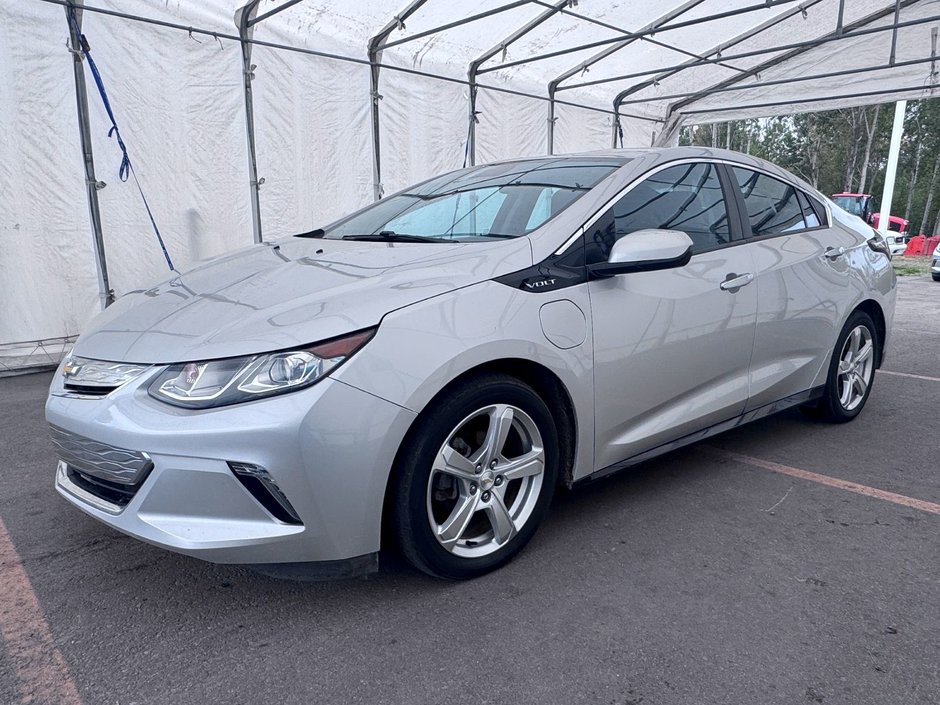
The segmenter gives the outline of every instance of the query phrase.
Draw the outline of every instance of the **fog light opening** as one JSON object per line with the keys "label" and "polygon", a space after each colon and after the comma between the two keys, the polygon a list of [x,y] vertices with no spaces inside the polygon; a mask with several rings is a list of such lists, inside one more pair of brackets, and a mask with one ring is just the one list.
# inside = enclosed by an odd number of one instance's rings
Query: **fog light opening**
{"label": "fog light opening", "polygon": [[235,476],[250,494],[276,519],[286,524],[303,525],[301,519],[285,495],[264,467],[249,463],[228,461],[228,465]]}

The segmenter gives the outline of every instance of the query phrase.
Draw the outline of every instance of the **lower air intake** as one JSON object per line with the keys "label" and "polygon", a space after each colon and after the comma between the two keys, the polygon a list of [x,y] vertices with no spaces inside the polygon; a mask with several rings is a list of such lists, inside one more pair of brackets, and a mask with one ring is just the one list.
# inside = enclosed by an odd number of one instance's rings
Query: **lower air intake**
{"label": "lower air intake", "polygon": [[234,475],[251,495],[273,516],[278,520],[287,524],[299,525],[303,523],[296,511],[266,469],[258,465],[247,463],[230,461],[228,464]]}

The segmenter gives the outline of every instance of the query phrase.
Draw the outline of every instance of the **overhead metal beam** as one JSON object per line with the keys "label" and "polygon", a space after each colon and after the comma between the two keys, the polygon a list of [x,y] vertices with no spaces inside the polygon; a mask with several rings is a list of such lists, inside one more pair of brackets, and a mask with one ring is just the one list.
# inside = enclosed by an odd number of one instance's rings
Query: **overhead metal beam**
{"label": "overhead metal beam", "polygon": [[[260,186],[262,181],[258,179],[253,108],[252,83],[254,76],[254,67],[251,63],[252,45],[251,39],[253,34],[254,19],[261,0],[250,0],[236,10],[234,20],[238,30],[242,61],[243,77],[243,90],[245,110],[249,178],[249,191],[251,211],[253,241],[259,244],[262,240],[262,231],[260,207]],[[269,16],[275,12],[270,11],[264,16]]]}
{"label": "overhead metal beam", "polygon": [[[669,107],[668,114],[680,111],[686,106],[715,92],[737,84],[749,76],[755,76],[766,70],[790,60],[825,43],[891,29],[891,27],[866,28],[866,26],[895,12],[894,32],[898,24],[897,19],[900,5],[893,7],[887,7],[847,25],[839,26],[833,31],[818,38],[796,46],[782,55],[774,57],[753,67],[744,75],[731,77],[686,97]],[[905,8],[918,0],[898,0]]]}
{"label": "overhead metal beam", "polygon": [[[469,100],[467,157],[470,165],[475,165],[476,147],[476,128],[477,120],[476,101],[478,88],[476,79],[480,67],[487,61],[497,54],[506,50],[509,46],[556,14],[569,4],[570,0],[557,0],[554,4],[548,6],[545,10],[473,60],[468,66]],[[552,127],[550,122],[549,127],[549,144],[551,141],[551,133]]]}
{"label": "overhead metal beam", "polygon": [[260,15],[251,17],[247,24],[250,27],[297,4],[303,0],[286,0],[284,3]]}
{"label": "overhead metal beam", "polygon": [[771,101],[749,104],[709,108],[685,111],[681,115],[708,114],[726,112],[734,110],[743,111],[764,108],[776,108],[782,106],[835,101],[889,95],[903,95],[910,99],[917,99],[917,94],[940,88],[940,83],[930,83],[901,87],[894,87],[886,89],[824,96],[817,96],[781,101]]}
{"label": "overhead metal beam", "polygon": [[382,97],[379,92],[380,56],[384,44],[393,31],[397,29],[404,29],[404,22],[426,2],[426,0],[413,0],[390,21],[375,35],[370,40],[368,46],[368,62],[370,66],[370,106],[372,131],[373,163],[373,192],[374,200],[380,200],[383,194],[383,188],[381,178],[381,148],[380,125],[380,111],[379,102]]}
{"label": "overhead metal beam", "polygon": [[97,181],[95,172],[88,105],[81,42],[81,33],[83,9],[83,0],[73,0],[74,12],[74,24],[69,16],[73,7],[65,6],[66,18],[69,27],[70,49],[73,59],[73,70],[80,142],[85,174],[86,196],[93,239],[93,249],[95,261],[99,295],[99,300],[102,310],[114,302],[114,294],[110,285],[97,190],[105,184]]}
{"label": "overhead metal beam", "polygon": [[766,10],[776,6],[797,2],[797,0],[765,0],[764,2],[681,22],[673,23],[651,31],[625,32],[623,36],[609,38],[550,52],[496,65],[483,70],[479,73],[486,73],[524,64],[531,63],[584,50],[616,43],[628,38],[639,38],[656,33],[660,33],[686,27],[705,23],[719,19],[738,16],[752,12]]}
{"label": "overhead metal beam", "polygon": [[[711,65],[721,65],[725,62],[752,55],[748,53],[741,53],[732,55],[718,56],[725,50],[761,32],[798,13],[808,9],[825,0],[803,0],[799,7],[791,9],[770,18],[766,21],[720,44],[714,45],[712,49],[699,53],[698,58],[675,64],[664,65],[626,74],[568,84],[559,88],[560,92],[602,84],[611,83],[660,74],[677,72],[698,66]],[[778,50],[775,47],[765,50],[761,50],[757,53],[767,53]],[[656,82],[660,80],[657,75]]]}
{"label": "overhead metal beam", "polygon": [[[240,41],[239,35],[137,15],[132,13],[85,5],[85,11],[180,31],[194,35],[206,36],[218,40]],[[366,66],[370,65],[369,59],[252,38],[248,38],[247,42],[253,45],[336,61]],[[468,79],[444,75],[409,67],[379,63],[380,68],[400,73],[438,80],[443,82],[465,86],[469,85]],[[503,87],[498,85],[478,83],[480,89],[544,101],[549,100],[545,95]],[[590,111],[606,114],[613,114],[609,108],[569,101],[556,100],[558,104],[568,105]],[[37,0],[48,4],[68,6],[71,0]],[[639,120],[661,123],[661,119],[640,115],[629,116]]]}
{"label": "overhead metal beam", "polygon": [[[727,41],[714,46],[704,53],[706,57],[720,54],[723,50],[736,45],[753,37],[775,26],[799,13],[805,12],[806,7],[824,1],[822,0],[809,0],[795,7],[791,8],[772,17]],[[690,67],[698,64],[699,60],[693,59],[663,72],[646,81],[634,85],[618,93],[613,102],[614,117],[612,129],[612,146],[616,147],[616,141],[620,128],[620,111],[623,100],[630,95],[662,81]]]}
{"label": "overhead metal beam", "polygon": [[[702,58],[693,52],[666,42],[655,39],[652,34],[638,37],[630,37],[623,41],[630,42],[641,40],[653,45],[690,57],[697,58]],[[563,14],[606,29],[625,35],[630,35],[631,33],[619,26],[566,9]],[[576,67],[575,71],[584,71],[592,64],[587,61]],[[670,12],[674,17],[682,14],[686,11],[680,7]],[[734,70],[743,70],[729,64],[721,63],[721,65]],[[688,3],[689,9],[705,0],[699,0],[695,2]],[[545,0],[531,0],[535,3],[546,6]],[[601,53],[608,55],[606,51]]]}
{"label": "overhead metal beam", "polygon": [[514,0],[516,1],[489,10],[465,17],[455,21],[426,30],[391,42],[387,42],[382,45],[381,49],[387,49],[455,28],[482,19],[496,15],[509,10],[515,9],[521,6],[532,4],[532,0]]}
{"label": "overhead metal beam", "polygon": [[[792,77],[763,81],[741,85],[731,85],[706,89],[694,93],[697,99],[721,93],[751,90],[779,85],[786,85],[808,81],[857,75],[878,71],[930,63],[937,60],[935,56],[931,56],[899,62],[892,64],[885,64],[813,74],[802,74]],[[639,98],[622,101],[620,106],[634,104],[645,104],[670,100],[689,98],[690,93],[678,93],[676,94]]]}
{"label": "overhead metal beam", "polygon": [[705,1],[703,0],[685,0],[687,1],[641,28],[636,34],[609,46],[575,67],[564,72],[548,83],[547,91],[549,99],[548,108],[548,154],[554,154],[554,125],[556,120],[555,113],[556,100],[555,95],[561,83],[581,71],[587,70],[590,66],[596,63],[642,38],[648,32],[655,31]]}
{"label": "overhead metal beam", "polygon": [[[711,64],[717,64],[723,61],[736,60],[797,49],[811,48],[843,39],[848,39],[925,24],[940,22],[940,14],[927,17],[904,21],[898,23],[863,29],[839,35],[831,34],[825,35],[821,38],[790,43],[730,54],[726,54],[718,58],[712,58],[706,53],[703,59],[647,69],[642,71],[567,85],[558,90],[566,90],[626,80],[678,69],[683,70]],[[804,0],[803,8],[806,9],[824,0]],[[742,80],[751,69],[729,80]],[[722,51],[729,47],[731,43],[722,44]],[[906,4],[920,0],[904,0]],[[887,11],[893,12],[893,7]]]}

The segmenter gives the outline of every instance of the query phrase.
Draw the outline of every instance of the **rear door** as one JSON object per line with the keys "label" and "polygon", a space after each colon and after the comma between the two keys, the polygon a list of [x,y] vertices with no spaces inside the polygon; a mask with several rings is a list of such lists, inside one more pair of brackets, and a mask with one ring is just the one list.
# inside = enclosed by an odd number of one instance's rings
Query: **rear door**
{"label": "rear door", "polygon": [[841,229],[829,227],[828,215],[822,203],[793,185],[768,174],[743,167],[732,166],[728,169],[746,219],[747,234],[756,266],[757,322],[750,376],[749,410],[807,390],[825,380],[825,369],[841,322],[849,277],[848,249],[857,244],[856,239]]}
{"label": "rear door", "polygon": [[732,187],[717,163],[697,162],[672,165],[655,172],[632,189],[585,231],[585,256],[588,264],[606,261],[615,240],[647,227],[685,231],[694,242],[692,261],[684,267],[652,272],[637,272],[589,282],[595,353],[595,468],[600,470],[636,454],[743,413],[748,393],[748,371],[755,329],[757,300],[755,287],[748,282],[755,268],[737,225],[736,211],[730,210],[724,196]]}

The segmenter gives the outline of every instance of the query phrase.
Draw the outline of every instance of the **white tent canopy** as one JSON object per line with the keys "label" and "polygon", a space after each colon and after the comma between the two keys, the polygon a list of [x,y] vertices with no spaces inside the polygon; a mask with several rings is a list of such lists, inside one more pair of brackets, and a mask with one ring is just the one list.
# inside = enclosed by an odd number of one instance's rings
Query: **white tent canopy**
{"label": "white tent canopy", "polygon": [[[670,143],[681,125],[807,111],[931,96],[939,83],[935,57],[940,0],[368,0],[261,0],[243,7],[241,35],[231,0],[89,0],[80,18],[138,176],[177,268],[251,243],[260,223],[265,238],[316,228],[375,197],[446,169],[520,155]],[[0,146],[0,273],[4,305],[0,314],[0,348],[30,353],[9,344],[74,336],[99,307],[95,249],[86,194],[64,0],[1,1],[0,6],[0,102],[4,134]],[[121,154],[107,134],[110,123],[87,70],[88,114],[98,190],[109,286],[118,296],[165,278],[167,269],[135,185],[117,178]],[[242,52],[249,53],[258,187],[251,189]],[[256,193],[259,213],[253,218],[252,198]],[[380,162],[376,163],[376,124]]]}

